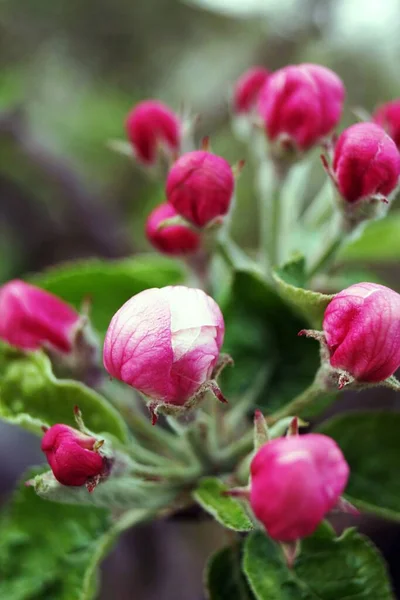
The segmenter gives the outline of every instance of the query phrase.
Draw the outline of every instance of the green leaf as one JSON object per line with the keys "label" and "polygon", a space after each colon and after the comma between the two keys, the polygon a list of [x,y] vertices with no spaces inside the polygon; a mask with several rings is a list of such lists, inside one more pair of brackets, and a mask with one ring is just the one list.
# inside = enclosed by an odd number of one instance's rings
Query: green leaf
{"label": "green leaf", "polygon": [[213,477],[202,479],[197,489],[193,493],[194,499],[201,505],[204,510],[210,514],[221,524],[226,527],[235,531],[249,531],[253,529],[253,525],[244,508],[239,501],[227,496],[223,496],[222,493],[230,489],[218,479]]}
{"label": "green leaf", "polygon": [[319,425],[318,431],[335,439],[340,446],[350,467],[350,479],[345,492],[350,501],[362,508],[383,516],[400,520],[400,480],[398,476],[400,448],[400,413],[394,412],[388,412],[367,411],[343,414],[326,421]]}
{"label": "green leaf", "polygon": [[320,328],[322,323],[324,313],[333,296],[331,296],[305,289],[304,288],[306,281],[305,264],[305,260],[303,256],[297,256],[281,268],[276,270],[273,274],[274,279],[277,285],[278,292],[282,299],[298,313],[302,317],[306,319],[313,328]]}
{"label": "green leaf", "polygon": [[95,587],[92,580],[92,593],[81,596],[86,571],[89,567],[93,571],[93,558],[98,551],[97,541],[109,530],[111,523],[107,512],[93,507],[69,506],[45,502],[36,495],[33,490],[22,484],[15,495],[12,503],[1,519],[0,554],[0,597],[9,600],[40,600],[47,598],[54,600],[90,600],[95,597]]}
{"label": "green leaf", "polygon": [[[234,275],[231,293],[223,308],[226,330],[224,349],[235,360],[235,367],[222,373],[222,388],[228,399],[233,401],[245,394],[253,382],[257,380],[260,372],[266,369],[270,374],[257,399],[257,405],[270,414],[283,406],[309,386],[313,380],[320,361],[318,344],[311,340],[298,337],[298,332],[309,325],[306,320],[299,317],[259,275],[248,271],[237,271]],[[307,418],[311,413],[306,410],[303,416]]]}
{"label": "green leaf", "polygon": [[365,228],[360,236],[343,247],[339,254],[339,259],[346,260],[356,260],[372,262],[391,261],[398,261],[400,258],[400,212],[390,214],[386,218],[369,223]]}
{"label": "green leaf", "polygon": [[224,548],[214,554],[210,559],[207,565],[204,579],[207,595],[209,600],[254,600],[254,597],[241,570],[241,565],[242,543],[238,543]]}
{"label": "green leaf", "polygon": [[105,334],[112,317],[123,304],[134,295],[147,288],[160,287],[181,283],[184,278],[184,272],[181,265],[177,262],[160,256],[144,255],[130,259],[115,261],[92,260],[62,265],[32,277],[32,282],[62,298],[79,310],[84,299],[89,297],[92,303],[91,310],[91,320],[98,333]]}
{"label": "green leaf", "polygon": [[369,540],[352,529],[346,530],[341,537],[335,538],[333,532],[329,532],[324,526],[311,537],[302,540],[301,551],[292,569],[287,568],[280,546],[260,532],[255,532],[249,535],[245,544],[243,567],[251,588],[257,600],[334,600],[356,598],[360,600],[389,600],[394,598],[382,558]]}
{"label": "green leaf", "polygon": [[22,353],[4,344],[0,344],[0,418],[29,430],[36,434],[42,435],[41,426],[45,425],[50,426],[56,423],[64,423],[76,427],[73,412],[75,404],[81,409],[87,427],[95,433],[109,433],[124,442],[128,439],[128,429],[122,418],[109,402],[100,395],[80,382],[69,380],[58,380],[53,375],[50,361],[44,353],[40,352]]}

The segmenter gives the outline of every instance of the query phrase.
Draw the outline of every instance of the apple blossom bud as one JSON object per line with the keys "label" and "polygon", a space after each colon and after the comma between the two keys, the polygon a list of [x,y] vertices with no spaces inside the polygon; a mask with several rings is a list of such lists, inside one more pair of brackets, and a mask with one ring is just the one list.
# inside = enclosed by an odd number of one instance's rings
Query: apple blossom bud
{"label": "apple blossom bud", "polygon": [[182,155],[174,164],[170,170],[167,178],[166,187],[167,200],[173,205],[177,212],[189,221],[199,227],[203,227],[216,218],[224,215],[228,212],[233,194],[234,186],[234,177],[232,169],[228,162],[223,158],[203,150],[197,150]]}
{"label": "apple blossom bud", "polygon": [[190,227],[182,224],[173,224],[160,228],[160,224],[166,220],[178,216],[178,214],[172,205],[168,203],[163,203],[154,209],[149,216],[146,225],[146,234],[148,239],[153,246],[161,252],[171,255],[181,255],[194,253],[199,249],[201,242],[201,238],[199,234]]}
{"label": "apple blossom bud", "polygon": [[107,469],[107,460],[99,454],[98,449],[102,443],[92,437],[64,424],[56,424],[46,431],[41,443],[41,449],[46,455],[47,460],[56,479],[62,484],[68,486],[81,486],[86,484],[93,478],[103,475]]}
{"label": "apple blossom bud", "polygon": [[375,111],[372,118],[374,122],[385,130],[394,141],[398,149],[400,149],[400,98],[382,105]]}
{"label": "apple blossom bud", "polygon": [[262,88],[259,97],[259,113],[264,122],[266,133],[273,146],[282,153],[291,151],[302,152],[309,149],[331,133],[338,123],[342,112],[345,90],[341,79],[331,70],[320,65],[304,64],[287,66],[271,74]]}
{"label": "apple blossom bud", "polygon": [[323,323],[323,328],[330,355],[330,363],[332,367],[343,370],[360,382],[381,382],[391,376],[400,366],[400,295],[387,287],[373,283],[360,283],[351,286],[337,294],[328,305],[325,312]]}
{"label": "apple blossom bud", "polygon": [[181,124],[176,114],[166,105],[156,100],[145,100],[134,107],[128,115],[126,122],[126,129],[128,137],[132,145],[138,160],[146,165],[152,165],[157,162],[159,146],[167,148],[171,152],[179,150],[181,133]]}
{"label": "apple blossom bud", "polygon": [[211,376],[218,359],[224,336],[224,321],[220,310],[215,301],[201,290],[178,286],[169,286],[160,289],[156,288],[146,290],[136,295],[126,302],[114,316],[107,331],[104,346],[104,365],[110,375],[132,386],[149,398],[160,403],[181,406],[185,404]]}
{"label": "apple blossom bud", "polygon": [[341,451],[333,439],[321,434],[307,434],[302,436],[279,438],[272,440],[261,447],[253,458],[251,465],[251,480],[250,501],[251,507],[256,517],[264,526],[271,538],[281,542],[290,542],[311,535],[329,511],[335,507],[347,483],[349,472],[349,468]]}
{"label": "apple blossom bud", "polygon": [[248,113],[254,109],[257,105],[259,93],[266,81],[270,73],[266,68],[259,66],[253,66],[240,76],[236,82],[234,87],[233,104],[234,111],[238,113]]}
{"label": "apple blossom bud", "polygon": [[80,322],[80,315],[60,299],[46,291],[20,280],[13,280],[0,287],[0,339],[22,350],[36,350],[44,346],[48,346],[62,353],[69,353],[72,349],[74,332]]}

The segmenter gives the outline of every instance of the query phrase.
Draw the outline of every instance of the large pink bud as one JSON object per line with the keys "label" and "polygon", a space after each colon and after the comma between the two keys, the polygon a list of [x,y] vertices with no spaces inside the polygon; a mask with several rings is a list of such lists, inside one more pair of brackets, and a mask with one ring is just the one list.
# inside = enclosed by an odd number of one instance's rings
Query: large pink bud
{"label": "large pink bud", "polygon": [[97,445],[102,446],[95,438],[84,434],[73,428],[63,424],[56,424],[47,430],[41,442],[41,449],[46,455],[47,460],[56,479],[62,484],[68,486],[81,486],[87,484],[90,479],[103,474],[106,469],[106,459],[101,456],[97,450]]}
{"label": "large pink bud", "polygon": [[201,236],[189,226],[182,224],[167,225],[161,228],[159,226],[164,221],[178,216],[178,214],[172,205],[168,203],[163,203],[155,208],[148,217],[146,225],[146,235],[151,244],[158,250],[163,253],[176,256],[194,253],[199,249],[201,242]]}
{"label": "large pink bud", "polygon": [[264,122],[266,133],[271,142],[277,144],[284,150],[306,151],[333,131],[338,123],[342,113],[345,91],[342,81],[333,71],[320,65],[304,64],[287,66],[271,74],[260,92],[259,101],[259,112]]}
{"label": "large pink bud", "polygon": [[324,518],[326,514],[334,508],[347,483],[349,472],[349,468],[341,451],[335,442],[329,437],[319,434],[307,434],[302,436],[278,438],[267,443],[259,449],[251,463],[251,482],[250,503],[255,516],[264,526],[271,538],[281,542],[289,542],[311,535]]}
{"label": "large pink bud", "polygon": [[398,149],[400,149],[400,99],[396,99],[380,106],[373,115],[373,121],[384,129],[394,141]]}
{"label": "large pink bud", "polygon": [[346,129],[340,136],[335,146],[333,161],[333,171],[340,194],[346,201],[350,203],[376,196],[386,199],[396,187],[398,183],[400,172],[400,155],[393,141],[380,126],[372,123],[357,123]]}
{"label": "large pink bud", "polygon": [[234,87],[233,104],[234,111],[238,113],[247,113],[256,107],[260,91],[270,74],[270,73],[266,68],[259,66],[253,66],[241,75],[236,82]]}
{"label": "large pink bud", "polygon": [[159,289],[155,288],[143,291],[127,301],[114,316],[107,331],[104,346],[104,365],[110,375],[132,386],[151,399],[159,402],[177,405],[183,405],[210,377],[218,359],[224,336],[224,321],[220,310],[215,301],[201,290],[178,286],[170,286]]}
{"label": "large pink bud", "polygon": [[69,353],[72,349],[74,333],[80,321],[80,317],[78,313],[60,299],[53,295],[41,289],[20,280],[14,280],[7,283],[0,288],[0,338],[12,345],[22,350],[36,350],[44,346],[48,346],[62,353]]}
{"label": "large pink bud", "polygon": [[166,192],[167,200],[173,205],[177,212],[189,221],[199,227],[203,227],[217,217],[225,215],[229,209],[234,189],[234,177],[232,169],[228,162],[223,158],[206,151],[199,150],[186,153],[177,160],[169,171],[166,184]]}
{"label": "large pink bud", "polygon": [[126,121],[126,129],[128,137],[133,147],[138,160],[147,165],[152,165],[157,161],[159,148],[164,147],[171,152],[179,150],[181,134],[181,125],[179,119],[171,109],[163,103],[156,100],[145,100],[134,107],[128,115]]}
{"label": "large pink bud", "polygon": [[329,304],[325,312],[323,323],[323,328],[330,353],[330,362],[333,367],[345,370],[359,382],[380,382],[391,376],[400,366],[400,295],[387,287],[372,283],[360,283],[351,286],[337,294]]}

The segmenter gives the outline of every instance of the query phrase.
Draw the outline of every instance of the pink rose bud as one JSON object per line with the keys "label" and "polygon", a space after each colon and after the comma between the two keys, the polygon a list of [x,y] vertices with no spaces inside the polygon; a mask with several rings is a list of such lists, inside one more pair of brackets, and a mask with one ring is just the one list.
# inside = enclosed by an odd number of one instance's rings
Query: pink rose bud
{"label": "pink rose bud", "polygon": [[47,460],[56,479],[62,484],[68,486],[81,486],[87,484],[90,479],[102,475],[106,469],[106,459],[101,456],[96,448],[96,444],[101,445],[96,438],[88,436],[73,428],[63,424],[56,424],[47,430],[41,442],[41,449],[46,455]]}
{"label": "pink rose bud", "polygon": [[268,70],[260,66],[253,66],[240,76],[236,82],[234,89],[233,102],[235,112],[240,113],[248,113],[256,107],[260,90],[262,88],[270,74]]}
{"label": "pink rose bud", "polygon": [[223,158],[206,151],[199,150],[186,153],[177,160],[169,171],[166,184],[166,191],[167,199],[173,206],[179,214],[198,227],[203,227],[216,218],[225,215],[229,209],[234,189],[234,177],[232,169],[228,162]]}
{"label": "pink rose bud", "polygon": [[104,346],[104,365],[110,375],[134,387],[150,399],[167,404],[184,405],[211,376],[218,359],[224,336],[224,321],[220,310],[215,301],[201,290],[178,286],[159,288],[145,290],[128,300],[114,316],[107,331]]}
{"label": "pink rose bud", "polygon": [[74,333],[80,321],[80,315],[60,299],[48,292],[19,280],[14,280],[7,283],[0,288],[0,339],[22,350],[36,350],[44,346],[48,346],[62,353],[69,353],[72,349]]}
{"label": "pink rose bud", "polygon": [[347,372],[359,382],[381,382],[391,376],[400,366],[400,295],[387,287],[372,283],[360,283],[351,286],[337,294],[329,304],[325,312],[323,323],[323,328],[330,355],[330,364],[335,368],[341,369]]}
{"label": "pink rose bud", "polygon": [[400,149],[400,99],[399,99],[385,103],[378,108],[373,115],[373,121],[384,129],[394,141],[398,149]]}
{"label": "pink rose bud", "polygon": [[166,105],[156,100],[146,100],[136,105],[127,116],[126,123],[126,129],[128,137],[133,147],[138,160],[147,165],[152,165],[156,163],[160,146],[165,148],[171,152],[179,151],[181,132],[181,124],[176,114]]}
{"label": "pink rose bud", "polygon": [[346,129],[340,136],[335,146],[333,161],[333,172],[339,192],[344,199],[350,203],[375,196],[386,198],[393,192],[397,185],[400,173],[400,155],[393,141],[380,126],[372,123],[357,123]]}
{"label": "pink rose bud", "polygon": [[250,503],[255,516],[264,526],[270,537],[280,542],[290,542],[311,535],[324,518],[326,514],[336,506],[348,480],[349,467],[341,451],[333,439],[321,434],[307,434],[302,436],[278,438],[268,442],[259,449],[251,463],[251,480]]}
{"label": "pink rose bud", "polygon": [[162,228],[158,228],[162,222],[168,219],[179,216],[172,205],[168,203],[163,203],[154,209],[149,216],[146,225],[146,235],[151,244],[158,250],[163,253],[171,255],[181,255],[194,253],[200,248],[201,238],[199,234],[188,226],[181,224],[168,225]]}
{"label": "pink rose bud", "polygon": [[341,79],[331,70],[322,66],[313,64],[299,64],[285,67],[271,74],[264,85],[259,96],[259,112],[264,122],[267,135],[270,141],[285,150],[306,151],[326,137],[337,125],[341,116],[345,94],[345,90]]}

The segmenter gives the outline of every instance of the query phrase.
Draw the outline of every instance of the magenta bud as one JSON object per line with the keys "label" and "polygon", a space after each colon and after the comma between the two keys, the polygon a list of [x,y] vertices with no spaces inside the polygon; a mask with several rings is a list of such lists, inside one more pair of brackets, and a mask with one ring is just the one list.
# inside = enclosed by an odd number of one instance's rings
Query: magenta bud
{"label": "magenta bud", "polygon": [[374,122],[385,130],[395,143],[398,149],[400,149],[400,98],[382,105],[375,111],[372,117]]}
{"label": "magenta bud", "polygon": [[168,175],[166,185],[166,193],[167,199],[173,206],[177,212],[190,222],[199,227],[203,227],[218,217],[225,215],[229,210],[234,189],[234,177],[232,169],[228,162],[223,158],[203,150],[197,150],[182,155],[171,168]]}
{"label": "magenta bud", "polygon": [[259,95],[259,114],[263,120],[267,136],[272,143],[276,143],[283,150],[290,150],[298,152],[306,151],[326,137],[337,125],[341,117],[345,93],[344,85],[339,77],[331,70],[320,65],[303,63],[305,64],[287,66],[271,74],[262,88]]}
{"label": "magenta bud", "polygon": [[81,486],[87,484],[91,479],[102,475],[106,470],[106,459],[102,457],[96,449],[101,446],[101,443],[93,437],[86,435],[75,429],[63,424],[57,424],[49,428],[42,439],[41,446],[42,451],[46,454],[46,458],[55,477],[61,484],[68,486]]}
{"label": "magenta bud", "polygon": [[259,449],[251,463],[251,488],[250,503],[255,516],[264,526],[271,538],[281,542],[290,542],[303,538],[312,534],[329,511],[335,506],[346,485],[349,474],[349,467],[341,451],[334,440],[322,434],[305,434],[307,435],[273,439]]}
{"label": "magenta bud", "polygon": [[134,107],[128,115],[126,121],[126,129],[128,137],[133,147],[136,156],[139,161],[146,165],[153,165],[157,162],[159,148],[164,146],[170,153],[179,151],[181,132],[181,124],[176,114],[166,105],[156,100],[145,100]]}
{"label": "magenta bud", "polygon": [[220,310],[215,301],[201,290],[179,286],[170,286],[159,289],[155,288],[146,290],[133,297],[114,315],[107,332],[104,345],[104,365],[110,375],[132,386],[157,403],[171,404],[181,406],[185,404],[211,376],[218,359],[224,336],[224,321]]}
{"label": "magenta bud", "polygon": [[270,72],[265,68],[261,66],[253,66],[241,75],[236,82],[234,87],[233,102],[233,108],[236,113],[250,113],[257,105],[259,93],[270,74]]}
{"label": "magenta bud", "polygon": [[199,234],[190,227],[182,224],[167,225],[162,228],[159,227],[162,222],[168,219],[178,216],[178,214],[172,205],[168,203],[163,203],[155,208],[148,217],[146,227],[146,235],[151,244],[158,250],[163,253],[176,256],[195,253],[199,250],[201,243],[201,238]]}
{"label": "magenta bud", "polygon": [[393,141],[380,126],[372,123],[358,123],[348,128],[340,135],[335,146],[333,161],[333,172],[339,192],[346,202],[351,203],[377,196],[387,198],[394,190],[398,183],[400,172],[400,155]]}
{"label": "magenta bud", "polygon": [[59,352],[68,354],[72,349],[74,334],[80,321],[80,315],[65,302],[48,292],[19,280],[13,280],[0,287],[0,339],[22,350],[36,350],[44,346],[49,346]]}
{"label": "magenta bud", "polygon": [[337,294],[329,304],[326,309],[323,322],[323,328],[330,355],[330,366],[346,371],[359,382],[381,382],[391,376],[400,366],[400,295],[387,287],[372,283],[360,283],[351,286]]}

